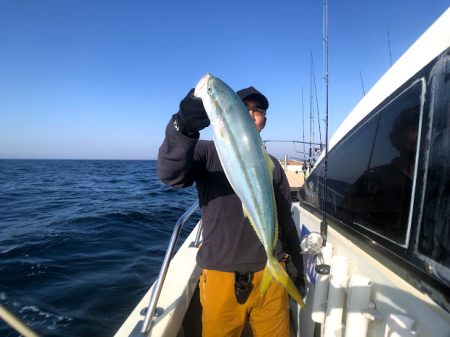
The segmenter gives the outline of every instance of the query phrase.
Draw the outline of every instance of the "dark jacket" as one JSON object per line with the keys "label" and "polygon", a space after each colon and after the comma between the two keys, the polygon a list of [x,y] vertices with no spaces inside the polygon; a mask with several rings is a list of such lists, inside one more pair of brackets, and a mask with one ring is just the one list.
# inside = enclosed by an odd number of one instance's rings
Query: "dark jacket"
{"label": "dark jacket", "polygon": [[[243,214],[242,203],[229,184],[212,141],[201,141],[187,137],[175,130],[171,120],[166,129],[166,136],[159,150],[157,167],[159,177],[165,184],[178,188],[184,188],[196,183],[202,216],[203,228],[203,241],[197,256],[197,263],[203,268],[231,272],[259,271],[265,267],[266,261],[266,253],[253,228]],[[283,249],[292,256],[294,264],[298,270],[303,270],[297,231],[290,212],[291,204],[291,195],[287,179],[279,162],[272,157],[275,167],[273,174],[273,181],[278,214],[279,236]]]}

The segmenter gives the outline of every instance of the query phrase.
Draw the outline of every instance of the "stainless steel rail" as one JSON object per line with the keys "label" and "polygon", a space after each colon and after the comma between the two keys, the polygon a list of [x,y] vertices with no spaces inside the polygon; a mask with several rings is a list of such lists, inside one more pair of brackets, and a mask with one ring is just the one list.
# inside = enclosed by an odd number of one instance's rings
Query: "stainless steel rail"
{"label": "stainless steel rail", "polygon": [[199,221],[199,227],[196,236],[194,243],[193,241],[193,246],[198,248],[200,244],[201,240],[202,233],[203,231],[202,224],[202,220]]}
{"label": "stainless steel rail", "polygon": [[38,337],[40,336],[33,331],[20,319],[10,312],[7,308],[0,304],[0,318],[2,319],[22,336],[27,337]]}
{"label": "stainless steel rail", "polygon": [[180,217],[175,225],[163,262],[160,272],[155,285],[152,292],[149,305],[147,309],[144,321],[140,331],[143,334],[147,333],[150,329],[153,316],[154,316],[156,311],[156,307],[164,282],[169,266],[171,259],[172,259],[176,244],[183,225],[191,216],[198,207],[198,200]]}

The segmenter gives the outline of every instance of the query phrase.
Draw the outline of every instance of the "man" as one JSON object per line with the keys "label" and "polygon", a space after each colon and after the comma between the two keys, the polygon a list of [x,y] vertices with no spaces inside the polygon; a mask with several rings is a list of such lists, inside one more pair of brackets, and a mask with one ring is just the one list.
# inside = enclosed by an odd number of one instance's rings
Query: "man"
{"label": "man", "polygon": [[[197,256],[197,264],[204,269],[199,283],[200,291],[200,299],[203,307],[202,320],[202,333],[203,337],[232,336],[239,337],[247,319],[255,337],[266,336],[290,336],[289,311],[288,294],[282,286],[273,281],[263,298],[258,292],[266,260],[264,249],[248,220],[244,216],[241,202],[228,182],[219,159],[213,141],[199,141],[199,131],[209,125],[209,120],[204,109],[202,101],[193,96],[193,88],[181,102],[179,112],[173,115],[166,129],[166,136],[159,150],[157,169],[160,179],[170,186],[182,188],[196,184],[202,214],[203,230],[203,240]],[[302,293],[304,287],[302,258],[300,254],[299,239],[290,211],[291,205],[291,195],[287,179],[278,161],[272,157],[275,165],[273,179],[279,226],[279,243],[276,252],[280,259],[285,255],[283,250],[292,256],[292,261],[298,272],[295,283]],[[252,86],[237,92],[238,96],[242,99],[254,121],[259,132],[264,128],[267,120],[266,113],[269,106],[267,98]]]}

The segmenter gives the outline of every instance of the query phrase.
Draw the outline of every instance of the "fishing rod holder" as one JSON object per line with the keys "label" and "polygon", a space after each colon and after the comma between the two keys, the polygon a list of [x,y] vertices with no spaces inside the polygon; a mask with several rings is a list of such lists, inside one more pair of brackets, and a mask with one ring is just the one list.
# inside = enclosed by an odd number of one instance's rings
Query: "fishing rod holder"
{"label": "fishing rod holder", "polygon": [[175,251],[176,245],[178,239],[182,228],[184,224],[199,207],[198,201],[196,201],[177,221],[174,228],[163,262],[159,275],[154,285],[149,304],[146,311],[144,321],[140,330],[141,334],[146,334],[150,330],[153,317],[156,317],[156,313],[158,312],[158,316],[162,314],[161,310],[164,310],[161,308],[156,308],[157,303],[162,289],[169,266],[171,260],[173,256]]}
{"label": "fishing rod holder", "polygon": [[301,246],[301,253],[303,254],[315,256],[320,264],[325,264],[323,254],[322,255],[323,240],[322,235],[316,232],[312,232],[308,234],[301,240],[300,248]]}

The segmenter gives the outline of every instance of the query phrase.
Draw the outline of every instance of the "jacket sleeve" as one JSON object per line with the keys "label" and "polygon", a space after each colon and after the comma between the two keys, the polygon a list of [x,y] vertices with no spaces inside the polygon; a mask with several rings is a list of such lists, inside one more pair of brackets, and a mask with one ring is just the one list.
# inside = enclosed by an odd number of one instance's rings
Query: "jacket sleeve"
{"label": "jacket sleeve", "polygon": [[173,124],[173,119],[171,119],[166,128],[164,140],[158,151],[157,169],[158,175],[162,182],[173,187],[182,188],[190,186],[194,183],[195,179],[194,173],[195,171],[193,160],[196,145],[198,142],[198,138],[190,138],[182,134],[176,130]]}
{"label": "jacket sleeve", "polygon": [[304,271],[303,266],[303,258],[300,252],[300,241],[296,226],[291,214],[291,208],[292,204],[290,187],[286,176],[279,162],[276,159],[275,163],[274,176],[274,189],[278,215],[279,233],[279,237],[284,251],[290,255],[298,276],[303,275]]}

